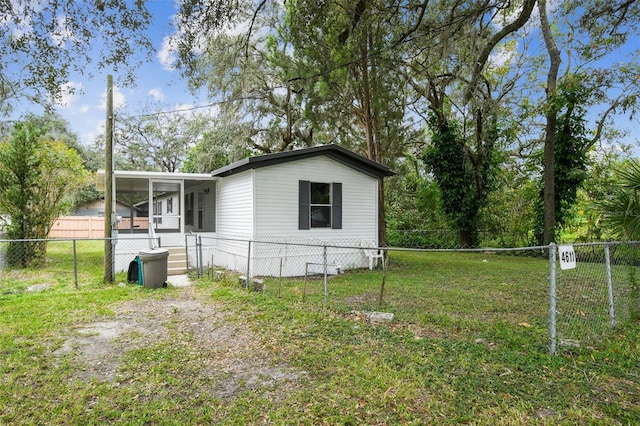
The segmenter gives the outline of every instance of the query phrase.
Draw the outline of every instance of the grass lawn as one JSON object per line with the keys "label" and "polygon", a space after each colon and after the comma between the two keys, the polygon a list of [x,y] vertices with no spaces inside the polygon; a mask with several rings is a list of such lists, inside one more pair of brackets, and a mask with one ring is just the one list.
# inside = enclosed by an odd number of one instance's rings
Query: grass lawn
{"label": "grass lawn", "polygon": [[[0,277],[0,424],[365,424],[637,424],[640,420],[640,334],[638,324],[624,324],[581,347],[565,348],[556,356],[547,355],[547,268],[545,259],[477,254],[443,253],[395,253],[386,280],[382,307],[378,305],[382,271],[354,271],[329,280],[328,303],[324,303],[322,280],[290,280],[266,279],[266,293],[248,292],[238,287],[236,277],[229,273],[222,282],[203,277],[190,287],[147,290],[135,285],[102,285],[101,247],[84,247],[78,290],[74,288],[73,270],[63,266],[70,255],[69,246],[50,249],[47,268],[27,271],[3,271]],[[372,325],[363,320],[362,311],[380,310],[396,314],[392,324]],[[109,336],[104,330],[117,334],[93,347],[93,357],[82,357],[90,338]],[[46,291],[25,292],[29,285],[51,283]],[[119,335],[109,324],[119,325],[124,331]]]}

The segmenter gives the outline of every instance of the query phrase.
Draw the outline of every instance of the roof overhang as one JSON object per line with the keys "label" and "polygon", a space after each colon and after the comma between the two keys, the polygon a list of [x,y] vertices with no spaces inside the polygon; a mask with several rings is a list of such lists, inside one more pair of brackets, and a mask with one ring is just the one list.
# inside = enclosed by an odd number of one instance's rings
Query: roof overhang
{"label": "roof overhang", "polygon": [[[150,180],[162,182],[175,183],[182,181],[214,181],[218,179],[210,174],[196,173],[182,173],[160,172],[132,171],[120,171],[118,170],[113,172],[117,192],[141,192],[148,191]],[[96,190],[105,192],[105,180],[106,174],[104,170],[98,170],[97,177]],[[162,191],[162,188],[157,188]]]}
{"label": "roof overhang", "polygon": [[393,171],[386,166],[362,156],[335,144],[328,144],[315,147],[275,153],[252,157],[249,157],[213,171],[211,176],[218,177],[224,177],[239,173],[247,170],[270,166],[289,162],[291,161],[323,155],[373,177],[378,178],[396,175]]}

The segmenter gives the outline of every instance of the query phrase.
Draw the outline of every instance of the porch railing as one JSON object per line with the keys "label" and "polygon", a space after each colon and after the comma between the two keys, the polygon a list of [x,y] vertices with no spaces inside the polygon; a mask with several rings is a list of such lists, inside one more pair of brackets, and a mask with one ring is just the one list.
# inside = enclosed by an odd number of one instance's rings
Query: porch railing
{"label": "porch railing", "polygon": [[159,247],[158,242],[159,241],[156,235],[152,220],[149,220],[149,229],[148,233],[150,240],[151,248],[157,248]]}

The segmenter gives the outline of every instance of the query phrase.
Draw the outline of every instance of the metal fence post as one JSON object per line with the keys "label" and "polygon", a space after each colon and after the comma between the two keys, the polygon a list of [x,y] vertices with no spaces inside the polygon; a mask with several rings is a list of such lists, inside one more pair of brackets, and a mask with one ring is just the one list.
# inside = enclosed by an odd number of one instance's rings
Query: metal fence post
{"label": "metal fence post", "polygon": [[607,283],[608,292],[609,308],[610,325],[615,327],[615,311],[614,304],[613,285],[611,269],[610,252],[609,244],[605,244],[604,248]]}
{"label": "metal fence post", "polygon": [[383,272],[382,279],[379,296],[378,301],[378,306],[381,307],[383,303],[383,301],[385,290],[387,274],[388,270],[389,262],[388,250],[383,250]]}
{"label": "metal fence post", "polygon": [[251,253],[251,245],[252,241],[248,240],[247,264],[246,283],[246,288],[249,289],[251,288],[251,277],[250,273]]}
{"label": "metal fence post", "polygon": [[323,246],[323,264],[324,272],[323,270],[324,275],[323,279],[324,289],[324,303],[327,304],[328,296],[328,274],[327,255],[327,245]]}
{"label": "metal fence post", "polygon": [[553,242],[549,244],[549,350],[550,354],[555,355],[556,353],[556,341],[557,337],[556,332],[556,257],[557,245]]}
{"label": "metal fence post", "polygon": [[188,234],[185,234],[185,247],[186,259],[185,264],[187,275],[189,272],[189,253],[188,238]]}
{"label": "metal fence post", "polygon": [[114,281],[115,279],[115,264],[116,250],[115,248],[117,240],[112,238],[111,239],[110,243],[111,247],[111,276]]}
{"label": "metal fence post", "polygon": [[201,277],[202,277],[204,269],[203,258],[203,254],[202,235],[198,236],[199,244],[199,257],[200,271],[198,276]]}
{"label": "metal fence post", "polygon": [[198,235],[195,235],[194,239],[195,241],[195,248],[196,268],[196,277],[200,277],[201,266],[200,262],[199,249],[199,242]]}
{"label": "metal fence post", "polygon": [[75,288],[78,289],[78,273],[77,260],[76,239],[73,239],[73,256],[74,274]]}

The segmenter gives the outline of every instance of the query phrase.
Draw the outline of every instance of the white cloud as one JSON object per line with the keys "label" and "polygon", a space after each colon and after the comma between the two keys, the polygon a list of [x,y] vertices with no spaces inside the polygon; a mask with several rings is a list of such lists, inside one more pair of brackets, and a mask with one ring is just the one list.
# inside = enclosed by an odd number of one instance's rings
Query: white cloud
{"label": "white cloud", "polygon": [[172,71],[174,70],[173,64],[176,58],[175,47],[175,43],[174,36],[164,36],[161,49],[157,52],[156,56],[158,57],[160,63],[165,70]]}
{"label": "white cloud", "polygon": [[[126,104],[126,98],[124,94],[120,90],[117,86],[113,86],[113,105],[114,109],[123,108]],[[99,108],[106,111],[106,88],[101,95],[101,103]]]}
{"label": "white cloud", "polygon": [[35,2],[31,4],[15,1],[11,1],[8,5],[8,10],[0,14],[0,27],[4,28],[6,33],[17,39],[33,33],[33,24],[32,15],[41,10],[42,6]]}
{"label": "white cloud", "polygon": [[62,85],[60,89],[60,99],[54,99],[53,102],[57,105],[62,108],[67,108],[71,107],[78,97],[78,94],[82,92],[83,86],[81,82],[75,82],[71,81]]}
{"label": "white cloud", "polygon": [[511,65],[516,56],[518,52],[518,44],[515,40],[498,46],[491,54],[488,61],[489,65],[493,69]]}
{"label": "white cloud", "polygon": [[74,36],[73,32],[67,24],[67,20],[65,16],[60,16],[56,18],[56,25],[53,31],[49,35],[50,37],[58,47],[63,47],[68,40],[73,40]]}
{"label": "white cloud", "polygon": [[118,109],[124,107],[126,104],[126,100],[125,96],[120,90],[117,86],[114,86],[113,91],[113,103],[114,109]]}
{"label": "white cloud", "polygon": [[105,121],[104,120],[100,121],[96,121],[94,127],[84,132],[80,135],[81,139],[86,146],[91,146],[96,139],[100,136],[105,134]]}
{"label": "white cloud", "polygon": [[[178,47],[181,41],[184,37],[184,31],[180,28],[179,15],[172,16],[173,26],[176,30],[173,34],[163,37],[162,44],[156,55],[164,69],[170,71],[175,71],[174,65],[177,58]],[[208,44],[213,33],[204,29],[209,27],[206,22],[207,18],[205,14],[195,18],[189,23],[190,29],[190,35],[195,37],[191,42],[191,51],[197,55],[203,52]],[[246,35],[251,25],[251,15],[246,12],[243,16],[237,18],[232,22],[218,29],[215,33],[230,36]],[[259,29],[254,28],[254,31],[259,32]]]}
{"label": "white cloud", "polygon": [[183,116],[188,118],[192,117],[197,114],[196,110],[194,110],[195,105],[188,103],[179,103],[175,105],[173,109],[179,114]]}
{"label": "white cloud", "polygon": [[148,95],[158,102],[163,102],[165,98],[164,94],[160,88],[154,88],[150,90],[149,89]]}
{"label": "white cloud", "polygon": [[222,32],[229,36],[238,36],[247,34],[251,25],[251,18],[243,21],[233,23],[229,25]]}

